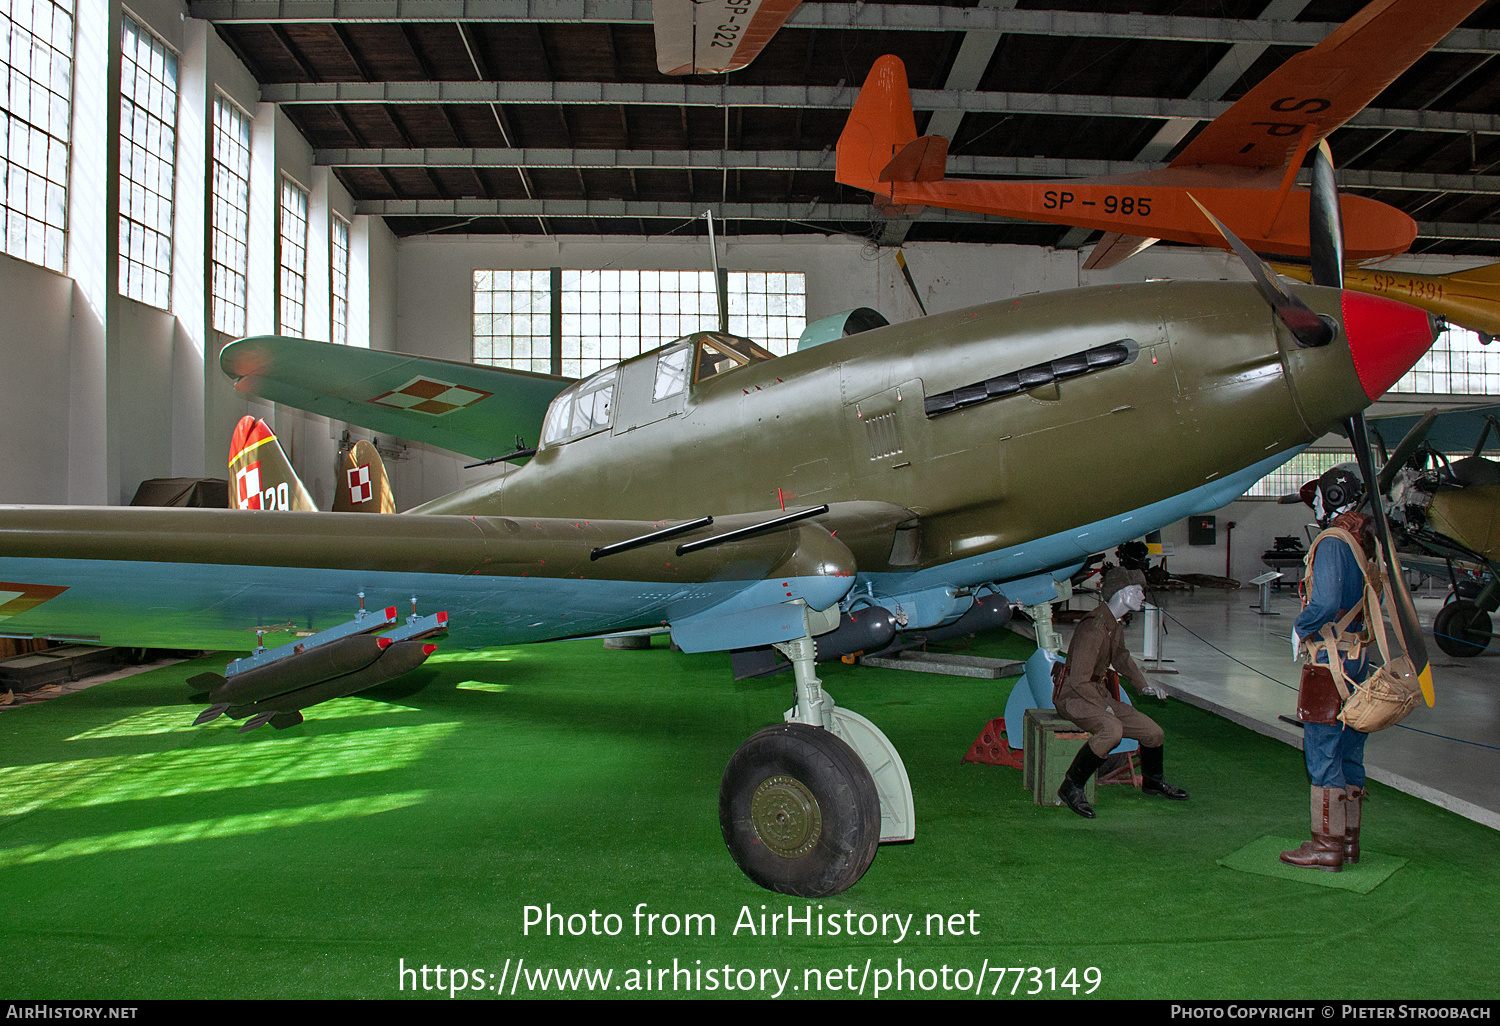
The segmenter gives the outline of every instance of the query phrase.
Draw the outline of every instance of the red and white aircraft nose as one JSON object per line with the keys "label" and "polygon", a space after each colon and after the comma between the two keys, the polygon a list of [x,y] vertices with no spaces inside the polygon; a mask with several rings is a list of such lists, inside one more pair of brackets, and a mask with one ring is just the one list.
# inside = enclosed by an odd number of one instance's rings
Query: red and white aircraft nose
{"label": "red and white aircraft nose", "polygon": [[1406,373],[1432,345],[1441,329],[1440,319],[1422,310],[1391,299],[1345,290],[1341,296],[1343,323],[1355,369],[1364,392],[1372,401],[1380,397]]}

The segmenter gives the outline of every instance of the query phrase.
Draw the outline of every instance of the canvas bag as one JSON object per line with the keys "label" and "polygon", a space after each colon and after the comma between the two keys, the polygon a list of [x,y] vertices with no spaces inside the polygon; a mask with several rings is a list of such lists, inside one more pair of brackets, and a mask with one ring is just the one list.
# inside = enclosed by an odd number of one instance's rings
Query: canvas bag
{"label": "canvas bag", "polygon": [[[1393,659],[1390,655],[1385,623],[1380,604],[1384,583],[1377,568],[1370,567],[1361,545],[1350,532],[1341,528],[1327,528],[1317,536],[1305,560],[1304,594],[1310,593],[1314,552],[1325,538],[1336,537],[1346,542],[1354,554],[1364,579],[1364,593],[1357,605],[1335,623],[1325,624],[1317,636],[1304,640],[1311,661],[1319,651],[1327,653],[1329,671],[1344,702],[1338,718],[1351,728],[1369,734],[1399,723],[1415,707],[1420,691],[1414,667],[1405,652],[1406,642],[1398,618],[1392,624],[1404,653]],[[1344,658],[1357,658],[1371,639],[1371,625],[1383,665],[1375,669],[1361,682],[1350,682],[1344,672]],[[1349,630],[1354,619],[1367,609],[1366,625],[1362,633]]]}

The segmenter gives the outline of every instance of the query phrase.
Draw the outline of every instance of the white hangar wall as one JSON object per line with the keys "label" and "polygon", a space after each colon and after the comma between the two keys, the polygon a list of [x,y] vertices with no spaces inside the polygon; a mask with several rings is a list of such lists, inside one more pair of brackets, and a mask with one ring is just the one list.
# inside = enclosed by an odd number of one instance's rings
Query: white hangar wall
{"label": "white hangar wall", "polygon": [[331,499],[333,456],[343,426],[250,400],[234,390],[217,366],[217,353],[230,338],[213,330],[208,296],[207,188],[214,96],[221,92],[252,117],[247,334],[274,333],[276,326],[276,217],[279,180],[285,174],[309,191],[307,337],[328,339],[329,219],[335,212],[350,222],[350,341],[385,348],[393,347],[395,238],[381,219],[355,216],[353,200],[326,168],[312,166],[312,149],[276,107],[259,102],[259,86],[208,23],[188,18],[181,0],[131,0],[128,14],[176,53],[179,68],[169,311],[118,295],[120,37],[125,10],[117,0],[77,0],[65,274],[0,254],[0,353],[5,365],[0,390],[0,502],[127,504],[142,480],[155,477],[225,477],[229,436],[236,419],[250,411],[269,418],[309,473],[308,485],[324,503]]}

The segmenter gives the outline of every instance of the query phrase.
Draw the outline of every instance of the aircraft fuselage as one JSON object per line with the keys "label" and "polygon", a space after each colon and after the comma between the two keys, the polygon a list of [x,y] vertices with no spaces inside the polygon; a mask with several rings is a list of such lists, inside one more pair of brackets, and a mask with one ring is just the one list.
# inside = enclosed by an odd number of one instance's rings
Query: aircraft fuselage
{"label": "aircraft fuselage", "polygon": [[[1289,456],[1367,404],[1345,345],[1299,350],[1250,284],[1215,282],[1111,286],[1028,296],[885,327],[719,375],[692,386],[677,407],[654,418],[634,413],[650,391],[656,352],[622,364],[612,427],[543,449],[522,469],[421,506],[416,512],[545,517],[560,516],[658,520],[874,500],[910,509],[920,520],[919,566],[925,567],[1009,546],[1153,504],[1279,454]],[[1129,360],[929,416],[926,407],[934,397],[1119,342],[1130,349]],[[1308,288],[1307,301],[1338,313],[1338,292]]]}

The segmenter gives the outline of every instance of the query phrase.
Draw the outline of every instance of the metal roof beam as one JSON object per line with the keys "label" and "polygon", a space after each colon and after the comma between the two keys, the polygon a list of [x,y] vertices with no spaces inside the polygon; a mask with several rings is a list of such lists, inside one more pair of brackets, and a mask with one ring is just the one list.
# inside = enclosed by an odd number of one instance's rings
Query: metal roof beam
{"label": "metal roof beam", "polygon": [[[369,200],[356,202],[356,213],[383,216],[525,217],[624,219],[690,219],[704,215],[704,203],[609,200],[568,200],[420,199],[416,200]],[[870,204],[782,203],[709,203],[716,217],[729,220],[839,222],[876,222],[885,220]],[[941,221],[1002,224],[1033,224],[1028,221],[974,213],[926,208],[920,220],[927,222]]]}
{"label": "metal roof beam", "polygon": [[[831,150],[768,150],[746,151],[702,150],[635,150],[538,148],[526,149],[480,148],[370,149],[322,149],[315,151],[315,164],[343,167],[416,166],[683,169],[799,171],[834,170],[834,157]],[[956,156],[948,158],[948,172],[957,175],[1001,175],[1035,177],[1080,177],[1123,174],[1162,166],[1112,161],[1044,158],[1001,158]]]}
{"label": "metal roof beam", "polygon": [[1440,222],[1418,222],[1418,237],[1437,240],[1458,241],[1491,241],[1500,240],[1500,224],[1463,224]]}
{"label": "metal roof beam", "polygon": [[[747,107],[850,109],[857,91],[846,87],[702,85],[677,83],[507,82],[375,82],[371,83],[286,83],[261,85],[261,100],[286,104],[423,104],[466,103]],[[912,90],[914,109],[999,114],[1212,120],[1233,106],[1229,101],[1215,100],[951,90]],[[1347,127],[1451,133],[1500,134],[1500,115],[1461,112],[1366,108],[1349,120]]]}
{"label": "metal roof beam", "polygon": [[[803,3],[788,20],[787,27],[950,32],[986,31],[1032,35],[1109,37],[1229,43],[1254,42],[1275,45],[1313,46],[1338,27],[1336,23],[1087,12],[867,3]],[[191,0],[192,16],[216,22],[272,23],[281,22],[450,22],[454,21],[651,24],[651,0]],[[1459,29],[1451,33],[1434,48],[1441,51],[1488,52],[1500,50],[1500,30]]]}
{"label": "metal roof beam", "polygon": [[[368,200],[356,202],[356,213],[377,216],[516,217],[689,220],[703,215],[703,203],[608,200],[421,199],[413,200]],[[710,205],[716,217],[727,220],[880,223],[886,220],[871,204],[786,203],[731,203]],[[1426,239],[1491,241],[1500,239],[1500,224],[1418,223],[1418,236]],[[995,224],[1035,224],[1029,221],[961,211],[924,207],[915,218],[922,223],[953,222]]]}
{"label": "metal roof beam", "polygon": [[[407,167],[596,168],[701,170],[832,171],[832,151],[798,150],[747,151],[458,148],[352,148],[316,150],[315,164],[339,167]],[[1161,168],[1161,163],[1050,158],[1017,158],[949,156],[946,170],[951,176],[997,176],[1025,178],[1070,178],[1120,175]],[[1428,192],[1473,195],[1500,194],[1500,176],[1368,171],[1344,169],[1335,172],[1340,188],[1351,190]],[[1305,170],[1298,175],[1299,183],[1310,184],[1310,173]]]}

